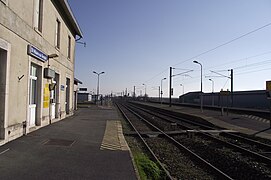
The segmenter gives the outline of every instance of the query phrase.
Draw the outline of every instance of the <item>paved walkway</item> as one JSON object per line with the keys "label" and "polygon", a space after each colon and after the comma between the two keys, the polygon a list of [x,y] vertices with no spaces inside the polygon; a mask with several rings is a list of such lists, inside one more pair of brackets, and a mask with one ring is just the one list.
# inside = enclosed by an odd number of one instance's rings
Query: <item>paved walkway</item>
{"label": "paved walkway", "polygon": [[242,114],[237,114],[224,112],[224,115],[222,116],[220,111],[209,110],[203,109],[202,113],[199,108],[184,107],[180,106],[175,106],[169,107],[168,105],[152,103],[142,103],[145,104],[173,111],[175,111],[193,116],[197,116],[218,126],[237,131],[247,134],[258,136],[264,138],[271,139],[271,130],[269,122],[269,120],[264,119],[253,116],[246,115]]}
{"label": "paved walkway", "polygon": [[44,179],[48,180],[53,179],[58,180],[63,179],[67,179],[118,180],[137,179],[133,164],[130,155],[129,149],[122,134],[122,130],[118,115],[115,109],[108,108],[92,107],[79,109],[74,116],[40,129],[0,147],[0,180],[11,179]]}

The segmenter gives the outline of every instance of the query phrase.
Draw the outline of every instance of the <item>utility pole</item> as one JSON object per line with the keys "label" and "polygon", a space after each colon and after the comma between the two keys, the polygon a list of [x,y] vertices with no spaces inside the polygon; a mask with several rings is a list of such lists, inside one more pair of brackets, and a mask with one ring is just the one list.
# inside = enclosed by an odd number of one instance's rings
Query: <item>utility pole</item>
{"label": "utility pole", "polygon": [[159,96],[159,103],[161,99],[160,98],[160,86],[158,86],[159,88],[158,94]]}
{"label": "utility pole", "polygon": [[233,101],[234,103],[233,96],[233,69],[231,69],[231,105],[233,108]]}
{"label": "utility pole", "polygon": [[171,103],[172,89],[172,67],[170,67],[170,73],[169,80],[170,78],[169,89],[169,107],[171,107]]}
{"label": "utility pole", "polygon": [[136,97],[135,86],[134,87],[134,99]]}
{"label": "utility pole", "polygon": [[172,103],[171,99],[172,101],[171,97],[173,94],[172,81],[172,77],[173,77],[186,74],[187,73],[192,71],[194,70],[187,70],[184,72],[172,75],[172,69],[176,69],[172,67],[170,67],[170,73],[169,78],[170,82],[169,87],[169,107],[171,107]]}
{"label": "utility pole", "polygon": [[[233,77],[234,79],[233,74],[233,69],[229,69],[231,70],[227,70],[231,72],[230,75],[231,76],[227,76],[217,72],[213,71],[210,72],[220,75],[218,76],[220,76],[228,78],[231,80],[231,104],[232,108],[234,104],[233,91]],[[210,75],[209,77],[211,77]]]}

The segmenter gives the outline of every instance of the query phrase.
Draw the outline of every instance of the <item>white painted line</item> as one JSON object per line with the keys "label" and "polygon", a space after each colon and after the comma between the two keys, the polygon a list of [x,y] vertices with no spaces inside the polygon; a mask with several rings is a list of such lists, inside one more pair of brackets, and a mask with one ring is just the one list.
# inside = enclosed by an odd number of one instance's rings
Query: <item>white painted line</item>
{"label": "white painted line", "polygon": [[1,152],[0,151],[0,155],[1,155],[5,153],[10,150],[9,148],[5,150]]}

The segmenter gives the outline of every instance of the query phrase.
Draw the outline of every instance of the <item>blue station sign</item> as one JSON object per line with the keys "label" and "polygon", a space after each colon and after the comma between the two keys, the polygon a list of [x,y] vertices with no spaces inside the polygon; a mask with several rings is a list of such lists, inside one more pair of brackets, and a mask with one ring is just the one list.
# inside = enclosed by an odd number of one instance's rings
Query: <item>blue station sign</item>
{"label": "blue station sign", "polygon": [[27,54],[40,60],[44,62],[48,60],[48,55],[47,55],[35,47],[29,44],[28,47]]}

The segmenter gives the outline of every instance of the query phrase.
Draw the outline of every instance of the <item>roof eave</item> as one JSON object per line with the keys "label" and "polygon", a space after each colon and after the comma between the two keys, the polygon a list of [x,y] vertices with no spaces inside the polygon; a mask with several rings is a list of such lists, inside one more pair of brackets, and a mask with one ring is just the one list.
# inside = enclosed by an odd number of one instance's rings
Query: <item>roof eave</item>
{"label": "roof eave", "polygon": [[82,84],[82,82],[76,78],[74,78],[74,81],[80,84]]}
{"label": "roof eave", "polygon": [[76,34],[74,35],[78,35],[81,39],[83,36],[83,34],[77,21],[74,15],[73,14],[73,13],[67,0],[61,0],[60,2],[72,26],[73,27]]}

